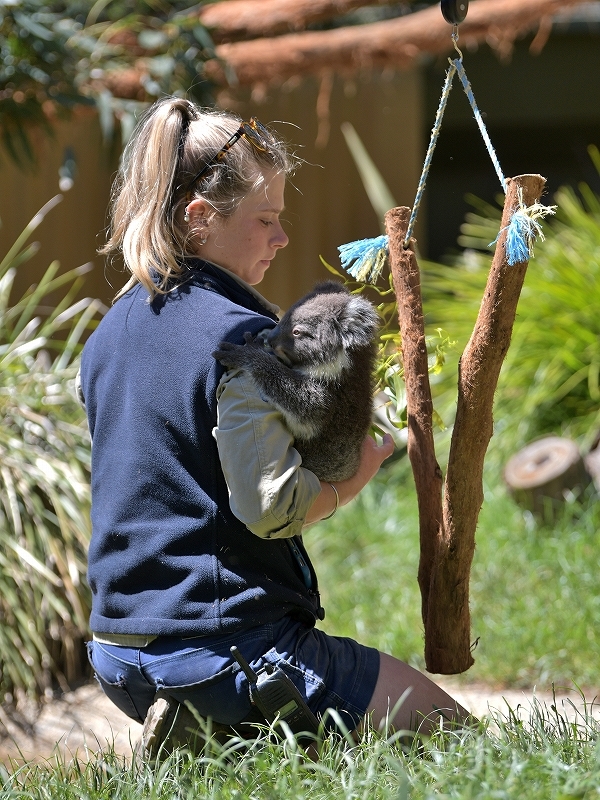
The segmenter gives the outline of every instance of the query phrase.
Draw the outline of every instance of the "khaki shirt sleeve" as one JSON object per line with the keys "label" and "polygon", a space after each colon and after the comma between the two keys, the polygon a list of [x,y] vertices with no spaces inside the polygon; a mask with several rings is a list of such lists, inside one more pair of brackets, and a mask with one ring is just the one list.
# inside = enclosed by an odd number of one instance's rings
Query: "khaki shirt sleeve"
{"label": "khaki shirt sleeve", "polygon": [[243,370],[232,370],[225,373],[217,390],[217,426],[213,431],[217,443],[220,460],[229,491],[231,511],[255,534],[264,539],[290,537],[300,534],[305,523],[306,514],[321,490],[320,481],[314,474],[301,466],[301,456],[293,446],[293,438],[284,423],[281,414],[267,401],[262,399],[251,377]]}

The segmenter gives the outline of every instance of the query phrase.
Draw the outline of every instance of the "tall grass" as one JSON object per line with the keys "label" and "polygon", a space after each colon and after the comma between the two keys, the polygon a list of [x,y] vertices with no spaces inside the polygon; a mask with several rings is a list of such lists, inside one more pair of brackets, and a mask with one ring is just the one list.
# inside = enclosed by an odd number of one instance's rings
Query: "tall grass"
{"label": "tall grass", "polygon": [[[74,392],[81,336],[101,309],[96,300],[76,300],[87,266],[59,275],[57,261],[51,264],[37,285],[31,287],[19,299],[14,299],[13,284],[17,272],[38,248],[28,242],[34,231],[59,198],[53,199],[34,218],[0,263],[0,698],[6,702],[23,693],[38,697],[59,684],[64,690],[86,672],[82,643],[88,623],[89,601],[85,580],[86,554],[90,533],[89,510],[89,477],[90,445],[84,414]],[[43,309],[49,295],[60,291],[61,300],[54,307]]]}
{"label": "tall grass", "polygon": [[31,764],[0,772],[0,798],[17,798],[69,800],[111,798],[115,800],[202,798],[208,800],[360,800],[423,800],[436,797],[487,800],[506,798],[537,800],[595,797],[600,783],[600,766],[597,723],[589,715],[572,722],[554,709],[537,704],[527,719],[511,709],[474,731],[435,735],[418,747],[407,748],[396,736],[387,737],[367,729],[358,742],[333,737],[324,742],[318,762],[307,758],[292,739],[278,743],[262,737],[242,748],[235,742],[227,746],[214,745],[203,757],[193,758],[184,751],[177,751],[156,767],[137,761],[127,764],[108,749],[87,759],[58,760],[42,765]]}

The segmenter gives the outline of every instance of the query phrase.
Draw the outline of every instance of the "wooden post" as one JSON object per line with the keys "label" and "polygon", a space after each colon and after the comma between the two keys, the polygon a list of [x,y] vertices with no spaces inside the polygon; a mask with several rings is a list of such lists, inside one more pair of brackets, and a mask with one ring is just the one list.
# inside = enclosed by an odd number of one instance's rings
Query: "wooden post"
{"label": "wooden post", "polygon": [[437,540],[442,524],[442,488],[443,476],[436,459],[433,432],[433,405],[430,386],[418,262],[412,247],[405,249],[403,245],[408,227],[411,209],[406,207],[398,207],[387,212],[385,220],[389,241],[390,266],[397,304],[402,345],[402,356],[407,397],[407,411],[408,433],[407,448],[415,481],[419,514],[420,556],[418,579],[422,601],[422,617],[425,622],[427,616],[428,598]]}
{"label": "wooden post", "polygon": [[516,310],[528,263],[508,265],[505,253],[506,228],[519,204],[519,188],[526,207],[540,199],[545,181],[540,175],[523,175],[507,180],[507,191],[499,238],[476,324],[459,364],[458,401],[443,496],[441,472],[435,457],[432,429],[432,403],[427,368],[419,271],[414,251],[403,247],[410,210],[405,208],[392,209],[386,216],[386,225],[390,239],[390,264],[398,306],[407,396],[408,426],[408,451],[415,479],[419,507],[421,556],[419,570],[423,621],[425,629],[425,660],[428,671],[445,674],[463,673],[472,665],[469,600],[469,578],[475,543],[475,531],[483,497],[483,467],[485,454],[493,431],[493,400],[501,366],[509,346]]}

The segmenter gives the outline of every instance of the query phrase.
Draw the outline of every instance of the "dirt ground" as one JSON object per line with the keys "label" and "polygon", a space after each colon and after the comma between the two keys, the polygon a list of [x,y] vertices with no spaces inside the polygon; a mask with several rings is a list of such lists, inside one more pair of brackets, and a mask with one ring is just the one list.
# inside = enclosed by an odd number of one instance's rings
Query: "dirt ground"
{"label": "dirt ground", "polygon": [[[32,726],[20,726],[0,712],[0,762],[7,764],[25,761],[45,761],[57,755],[66,762],[76,754],[80,758],[106,748],[107,744],[128,759],[141,733],[141,726],[124,715],[107,699],[95,684],[89,684],[44,706]],[[584,711],[584,701],[576,690],[553,695],[547,692],[536,692],[532,690],[509,690],[497,691],[484,686],[462,685],[450,679],[436,680],[466,708],[479,718],[492,714],[506,717],[509,707],[527,721],[535,698],[542,707],[549,709],[554,705],[562,716],[572,719]],[[600,705],[597,709],[593,694],[585,692],[589,715],[591,705],[593,715],[600,720]]]}

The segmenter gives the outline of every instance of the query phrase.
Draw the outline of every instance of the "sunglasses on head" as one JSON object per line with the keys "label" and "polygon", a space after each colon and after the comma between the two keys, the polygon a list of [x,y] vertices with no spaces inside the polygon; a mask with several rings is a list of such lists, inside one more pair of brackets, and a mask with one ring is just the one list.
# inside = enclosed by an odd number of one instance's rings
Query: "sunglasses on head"
{"label": "sunglasses on head", "polygon": [[198,181],[208,173],[210,169],[222,160],[225,155],[240,138],[245,137],[253,146],[257,150],[261,152],[267,152],[273,143],[273,139],[271,135],[264,125],[253,116],[249,121],[243,121],[237,131],[232,135],[218,152],[206,162],[200,170],[192,179],[189,184],[188,194]]}

